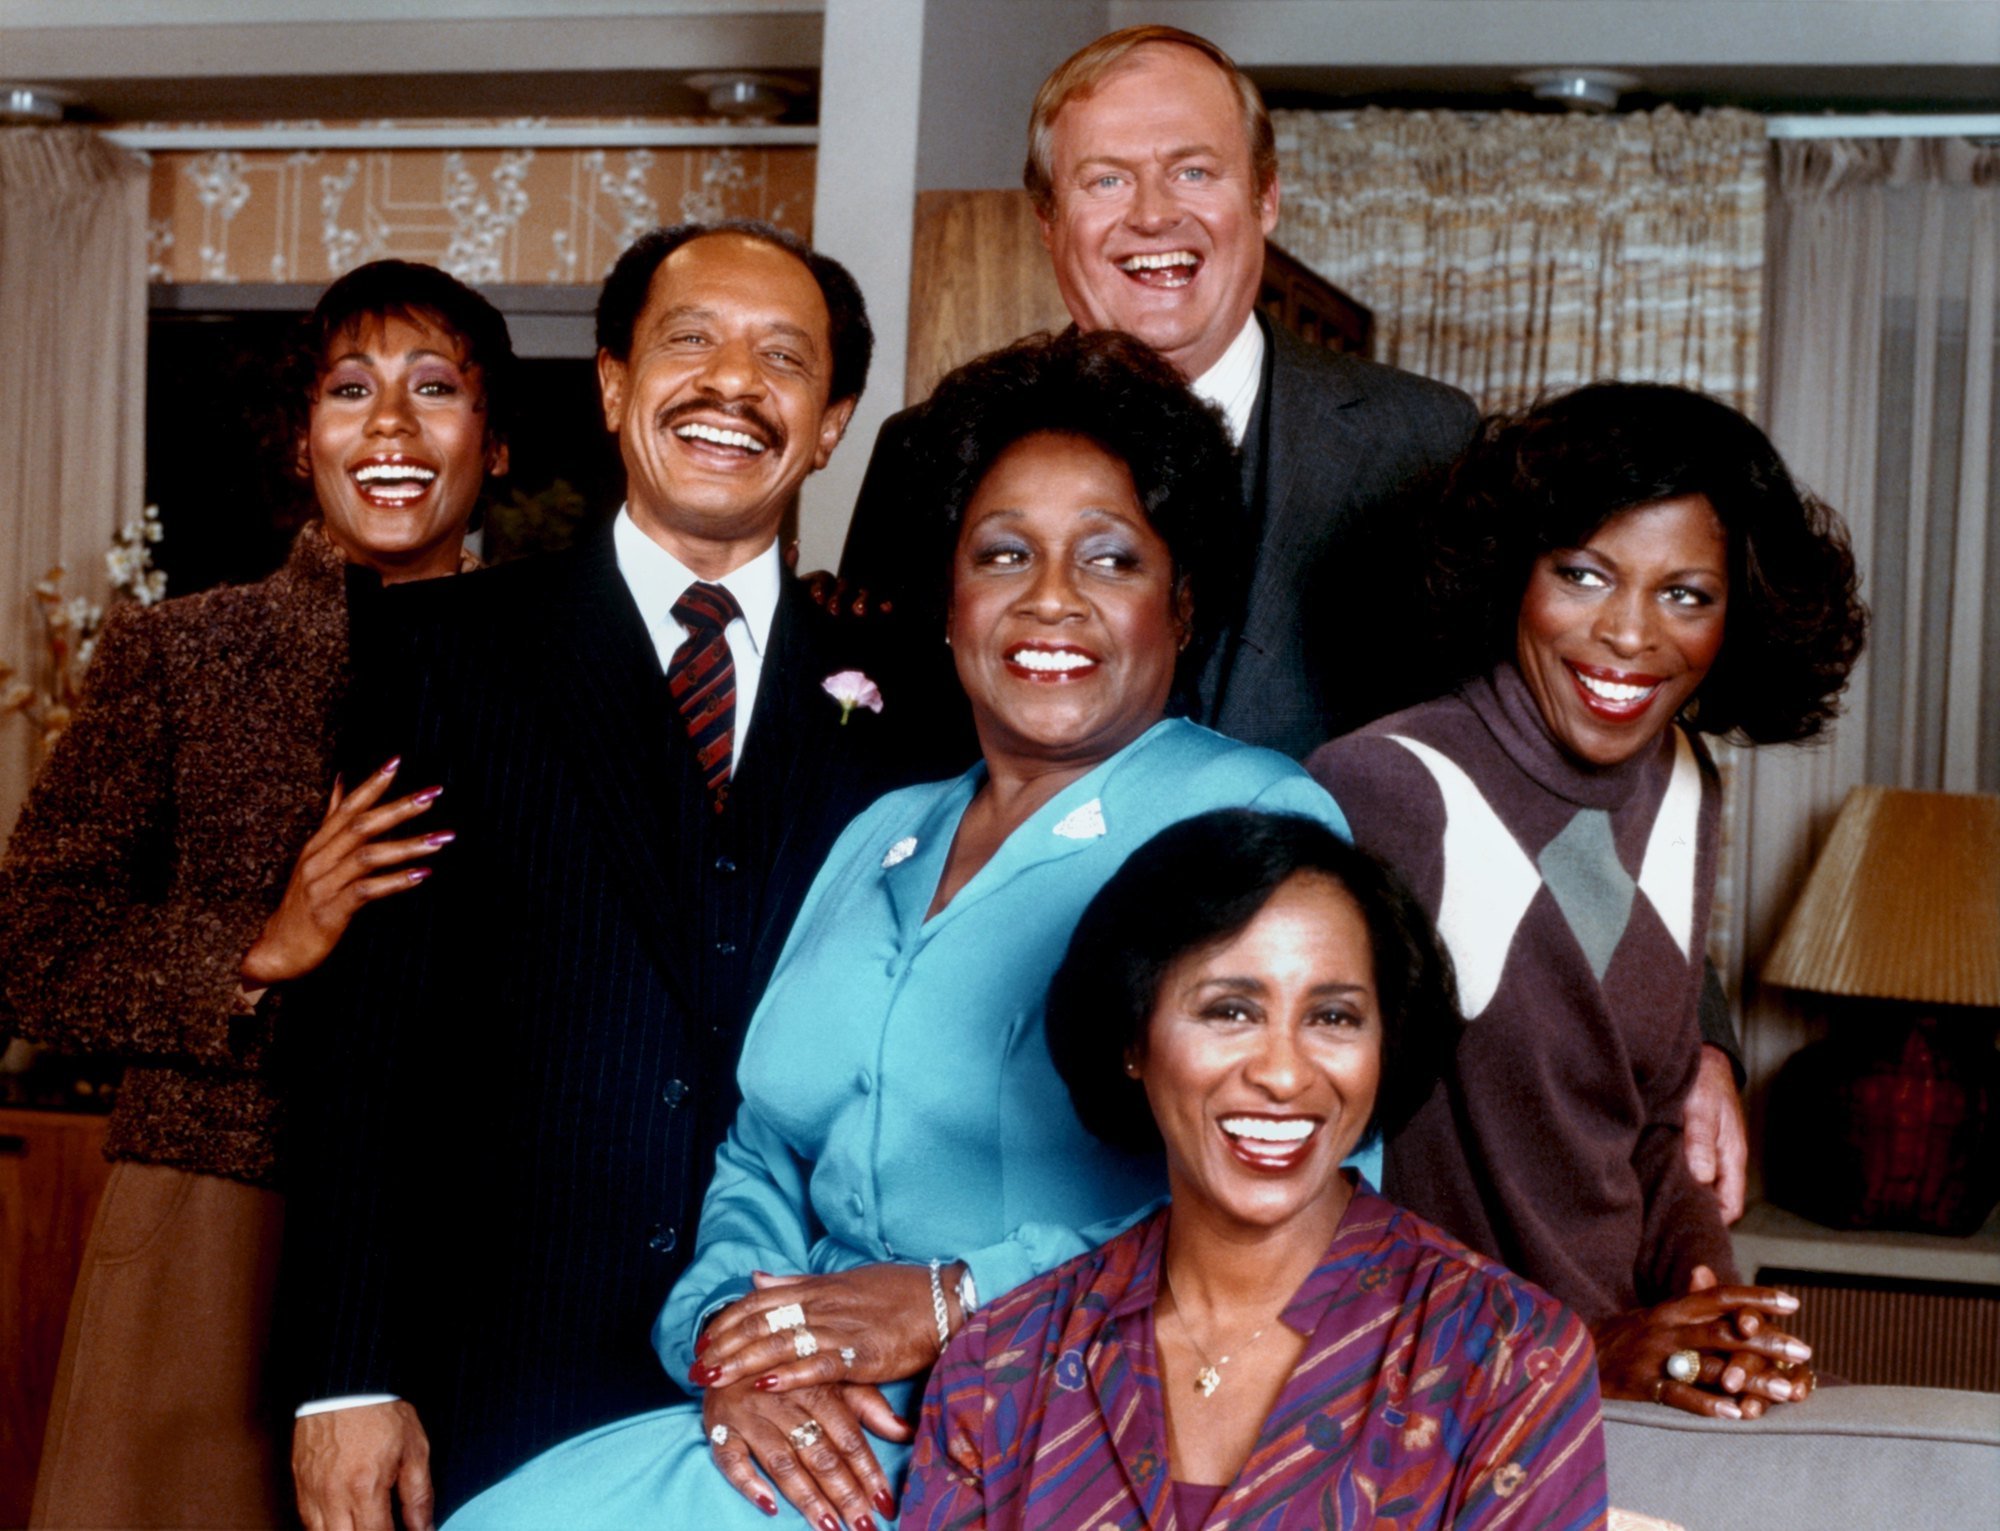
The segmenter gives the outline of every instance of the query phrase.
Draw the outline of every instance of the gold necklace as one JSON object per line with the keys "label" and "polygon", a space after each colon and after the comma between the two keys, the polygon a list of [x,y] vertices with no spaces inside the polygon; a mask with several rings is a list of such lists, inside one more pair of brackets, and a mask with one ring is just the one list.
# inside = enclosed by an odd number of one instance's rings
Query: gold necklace
{"label": "gold necklace", "polygon": [[[1212,1362],[1182,1313],[1177,1298],[1174,1302],[1174,1315],[1185,1336],[1203,1362],[1194,1379],[1193,1388],[1204,1400],[1210,1397],[1221,1387],[1222,1379],[1220,1368],[1229,1364],[1232,1357],[1226,1354]],[[1246,1351],[1258,1341],[1270,1326],[1268,1320],[1240,1348]],[[1171,1299],[1173,1295],[1164,1256],[1160,1266],[1162,1285]]]}

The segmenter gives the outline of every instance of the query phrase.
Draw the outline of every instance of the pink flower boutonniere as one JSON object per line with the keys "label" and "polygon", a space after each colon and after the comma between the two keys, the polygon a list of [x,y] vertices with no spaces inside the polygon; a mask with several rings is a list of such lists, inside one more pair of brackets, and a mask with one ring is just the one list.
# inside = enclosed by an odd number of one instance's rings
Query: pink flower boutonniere
{"label": "pink flower boutonniere", "polygon": [[878,714],[883,710],[882,696],[876,684],[862,672],[857,670],[846,670],[831,675],[822,682],[822,687],[841,707],[841,725],[845,725],[856,707],[861,707]]}

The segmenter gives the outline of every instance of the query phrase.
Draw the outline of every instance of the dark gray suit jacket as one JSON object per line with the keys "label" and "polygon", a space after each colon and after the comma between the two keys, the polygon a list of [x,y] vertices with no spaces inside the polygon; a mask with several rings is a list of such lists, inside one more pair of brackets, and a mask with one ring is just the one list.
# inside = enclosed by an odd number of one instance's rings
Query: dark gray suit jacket
{"label": "dark gray suit jacket", "polygon": [[[1244,444],[1244,536],[1256,550],[1241,619],[1230,623],[1200,685],[1199,720],[1229,735],[1300,757],[1328,739],[1414,700],[1393,660],[1416,657],[1419,635],[1410,609],[1387,629],[1366,621],[1417,577],[1413,568],[1392,579],[1383,558],[1408,566],[1408,554],[1391,549],[1399,505],[1453,459],[1472,436],[1477,414],[1462,393],[1418,376],[1306,344],[1266,324],[1265,374]],[[970,759],[970,737],[941,640],[948,571],[936,554],[935,507],[920,504],[908,450],[918,412],[910,409],[884,423],[850,525],[840,571],[847,583],[893,601],[916,646],[933,656],[930,703],[940,715],[957,714],[959,749]]]}

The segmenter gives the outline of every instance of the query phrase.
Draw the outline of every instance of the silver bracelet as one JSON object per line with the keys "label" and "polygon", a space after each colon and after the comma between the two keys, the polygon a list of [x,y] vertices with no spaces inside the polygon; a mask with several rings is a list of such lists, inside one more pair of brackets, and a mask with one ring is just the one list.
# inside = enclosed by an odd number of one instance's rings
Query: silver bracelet
{"label": "silver bracelet", "polygon": [[950,1340],[949,1317],[941,1280],[942,1259],[933,1257],[929,1262],[929,1273],[931,1296],[941,1353]]}

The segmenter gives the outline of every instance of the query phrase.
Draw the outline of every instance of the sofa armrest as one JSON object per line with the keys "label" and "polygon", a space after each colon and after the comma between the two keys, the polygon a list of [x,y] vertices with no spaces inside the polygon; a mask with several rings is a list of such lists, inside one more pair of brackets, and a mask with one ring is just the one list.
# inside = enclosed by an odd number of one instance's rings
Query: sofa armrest
{"label": "sofa armrest", "polygon": [[1755,1527],[1757,1531],[1810,1531],[1881,1526],[1890,1531],[1989,1524],[2000,1495],[2000,1394],[1879,1386],[1828,1386],[1803,1404],[1777,1407],[1755,1422],[1713,1421],[1650,1403],[1608,1399],[1604,1405],[1609,1497],[1617,1505],[1697,1528]]}

